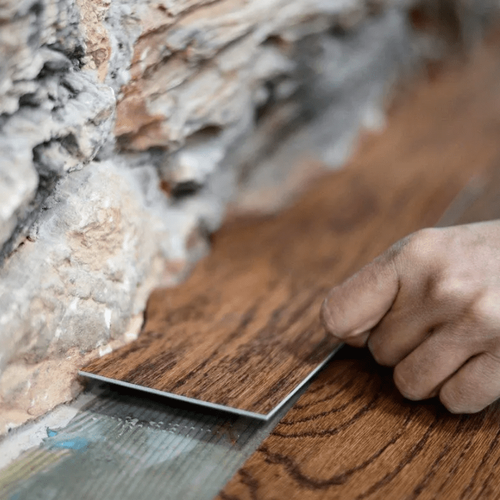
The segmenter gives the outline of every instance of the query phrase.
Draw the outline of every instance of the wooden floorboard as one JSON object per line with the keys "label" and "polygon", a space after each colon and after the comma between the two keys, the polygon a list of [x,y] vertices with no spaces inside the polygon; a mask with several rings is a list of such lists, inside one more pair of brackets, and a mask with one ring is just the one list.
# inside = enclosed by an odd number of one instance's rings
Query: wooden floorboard
{"label": "wooden floorboard", "polygon": [[[479,414],[458,416],[448,413],[437,401],[411,402],[400,396],[393,383],[391,370],[377,366],[366,351],[344,348],[318,377],[221,493],[218,500],[337,499],[494,499],[500,498],[500,404],[496,403]],[[376,198],[376,213],[381,217],[379,226],[372,225],[373,247],[388,238],[389,227],[411,229],[424,221],[430,225],[442,202],[474,170],[477,179],[469,187],[476,199],[469,197],[448,214],[448,219],[458,223],[500,218],[500,53],[498,45],[489,45],[478,53],[475,59],[465,67],[445,71],[433,82],[419,89],[412,103],[405,105],[391,118],[387,132],[369,148],[361,151],[354,163],[358,181],[373,193],[384,192]],[[360,223],[356,217],[349,218],[346,210],[344,228],[350,245],[357,244],[352,235],[360,225],[368,232],[368,225]],[[345,270],[355,267],[374,253],[371,246],[363,252],[358,246],[352,246],[352,262]],[[340,271],[331,282],[344,276]]]}
{"label": "wooden floorboard", "polygon": [[318,311],[326,291],[334,284],[345,278],[402,236],[421,227],[435,224],[446,208],[475,172],[488,169],[498,156],[498,109],[494,109],[490,95],[498,90],[498,67],[493,82],[491,64],[479,64],[465,77],[460,67],[450,69],[432,84],[418,87],[407,104],[395,112],[385,135],[365,139],[356,158],[342,171],[328,175],[316,182],[294,206],[275,217],[229,223],[215,236],[212,254],[200,263],[185,283],[173,289],[158,290],[153,295],[147,308],[147,323],[137,341],[92,363],[84,369],[85,373],[121,383],[265,416],[275,408],[333,351],[334,343],[319,324]]}

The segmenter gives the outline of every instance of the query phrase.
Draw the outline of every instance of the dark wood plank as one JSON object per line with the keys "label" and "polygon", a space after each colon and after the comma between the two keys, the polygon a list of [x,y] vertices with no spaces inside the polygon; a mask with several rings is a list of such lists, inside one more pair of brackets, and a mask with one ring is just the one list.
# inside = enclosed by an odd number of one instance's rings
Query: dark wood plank
{"label": "dark wood plank", "polygon": [[[271,434],[220,494],[219,500],[316,499],[412,499],[417,498],[500,499],[500,402],[478,414],[458,416],[450,414],[435,400],[417,403],[403,399],[393,384],[392,370],[378,366],[366,351],[344,348],[318,377]],[[436,109],[423,103],[420,112],[414,108],[415,116],[425,112],[436,118],[426,132],[417,125],[415,132],[394,130],[397,123],[403,130],[405,124],[398,121],[401,116],[394,117],[388,131],[379,141],[388,142],[386,152],[395,135],[408,133],[412,135],[418,148],[407,148],[406,158],[398,156],[405,165],[414,163],[413,155],[425,150],[428,156],[419,156],[419,161],[428,161],[437,176],[443,170],[465,168],[450,151],[453,146],[473,164],[484,180],[482,194],[465,208],[461,207],[454,222],[463,223],[500,218],[500,66],[500,52],[497,45],[483,49],[474,62],[460,73],[448,72],[427,88],[448,102],[435,102]],[[440,141],[444,141],[439,153],[428,155]],[[449,114],[440,114],[443,106],[448,108]]]}
{"label": "dark wood plank", "polygon": [[297,204],[276,217],[229,224],[215,236],[212,254],[199,264],[187,282],[174,289],[156,291],[149,302],[146,327],[137,341],[86,366],[85,373],[112,380],[263,415],[269,414],[332,350],[334,345],[319,323],[318,310],[327,288],[345,278],[405,234],[424,226],[434,224],[454,197],[477,170],[489,165],[497,153],[496,129],[484,130],[484,96],[492,86],[486,69],[480,68],[465,82],[456,82],[464,76],[457,67],[439,82],[416,89],[411,101],[392,118],[391,126],[383,141],[373,137],[365,141],[356,159],[343,171],[329,175],[316,182]]}
{"label": "dark wood plank", "polygon": [[467,499],[500,498],[500,431],[499,427],[500,407],[496,405],[476,416],[458,416],[449,414],[436,402],[413,403],[403,399],[394,387],[391,370],[378,367],[366,352],[344,348],[241,469],[219,496],[220,500],[302,499],[351,499],[386,498],[390,499],[435,498]]}

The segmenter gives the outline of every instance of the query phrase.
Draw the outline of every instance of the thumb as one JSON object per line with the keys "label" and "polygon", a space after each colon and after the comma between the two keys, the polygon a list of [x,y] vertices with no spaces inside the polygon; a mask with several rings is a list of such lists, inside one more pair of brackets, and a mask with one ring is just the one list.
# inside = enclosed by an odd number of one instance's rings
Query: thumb
{"label": "thumb", "polygon": [[382,319],[391,307],[395,300],[399,289],[399,278],[396,266],[394,262],[394,252],[390,250],[380,256],[342,284],[333,288],[328,294],[323,303],[321,310],[322,321],[327,331],[339,339],[355,346],[364,346],[369,336],[369,331]]}

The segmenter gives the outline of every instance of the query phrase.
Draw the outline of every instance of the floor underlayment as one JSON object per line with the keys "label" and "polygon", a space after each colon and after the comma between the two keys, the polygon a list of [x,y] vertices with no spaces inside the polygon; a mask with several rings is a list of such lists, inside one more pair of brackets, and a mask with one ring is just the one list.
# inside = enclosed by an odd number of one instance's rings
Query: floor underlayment
{"label": "floor underlayment", "polygon": [[271,420],[266,422],[209,410],[200,411],[191,405],[168,402],[163,397],[147,396],[130,390],[96,384],[81,398],[72,404],[62,407],[49,417],[18,431],[0,443],[0,500],[53,500],[57,499],[88,500],[99,498],[122,500],[144,498],[150,500],[162,499],[209,500],[215,496],[275,426],[297,399],[297,395]]}

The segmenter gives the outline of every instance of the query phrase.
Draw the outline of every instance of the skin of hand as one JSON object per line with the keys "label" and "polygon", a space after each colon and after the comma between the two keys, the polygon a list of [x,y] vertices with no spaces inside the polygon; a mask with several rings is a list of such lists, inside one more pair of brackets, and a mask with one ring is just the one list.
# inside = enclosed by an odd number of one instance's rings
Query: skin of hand
{"label": "skin of hand", "polygon": [[473,413],[481,410],[500,397],[500,220],[445,228],[425,229],[414,233],[397,243],[349,279],[330,291],[322,305],[321,316],[326,329],[340,341],[356,347],[367,346],[379,364],[394,367],[394,381],[401,394],[410,400],[421,400],[439,395],[441,402],[453,413]]}

